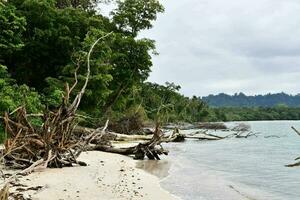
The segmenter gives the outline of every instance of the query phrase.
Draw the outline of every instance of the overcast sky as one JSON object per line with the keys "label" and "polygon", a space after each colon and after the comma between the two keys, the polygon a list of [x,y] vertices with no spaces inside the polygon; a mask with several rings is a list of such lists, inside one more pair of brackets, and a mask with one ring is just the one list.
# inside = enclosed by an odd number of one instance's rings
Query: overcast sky
{"label": "overcast sky", "polygon": [[181,92],[189,96],[193,95],[202,96],[224,92],[231,94],[238,92],[243,92],[247,94],[260,94],[280,92],[284,91],[291,94],[296,94],[300,92],[300,0],[294,0],[168,0],[162,0],[166,11],[160,15],[154,24],[154,28],[142,34],[156,40],[157,49],[160,55],[153,57],[154,66],[149,81],[160,83],[173,82],[182,86]]}

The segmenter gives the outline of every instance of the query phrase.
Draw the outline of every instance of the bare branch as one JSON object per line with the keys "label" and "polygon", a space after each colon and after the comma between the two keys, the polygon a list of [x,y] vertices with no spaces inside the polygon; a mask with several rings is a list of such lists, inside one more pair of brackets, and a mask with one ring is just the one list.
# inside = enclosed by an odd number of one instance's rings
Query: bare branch
{"label": "bare branch", "polygon": [[291,127],[300,137],[300,132],[295,128],[293,126]]}
{"label": "bare branch", "polygon": [[72,104],[69,109],[70,110],[72,110],[72,112],[76,112],[80,103],[82,97],[85,92],[86,88],[87,87],[90,75],[90,57],[93,50],[97,43],[101,40],[107,37],[113,33],[114,32],[111,32],[101,37],[94,42],[89,51],[87,57],[87,74],[85,80],[85,82],[81,90],[75,98]]}

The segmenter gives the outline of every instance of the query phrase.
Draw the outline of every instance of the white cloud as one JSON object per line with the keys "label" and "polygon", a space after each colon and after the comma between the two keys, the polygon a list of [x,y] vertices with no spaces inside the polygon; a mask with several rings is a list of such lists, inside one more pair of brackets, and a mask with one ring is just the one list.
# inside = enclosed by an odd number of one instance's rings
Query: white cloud
{"label": "white cloud", "polygon": [[170,81],[182,85],[182,92],[187,95],[206,95],[212,93],[225,92],[229,93],[242,92],[249,94],[276,92],[298,93],[300,86],[300,81],[297,80],[300,75],[300,1],[294,0],[219,0],[185,0],[181,1],[163,0],[166,12],[158,17],[153,29],[146,31],[142,35],[155,39],[157,43],[157,49],[160,55],[153,58],[154,64],[153,71],[149,80],[160,83]]}

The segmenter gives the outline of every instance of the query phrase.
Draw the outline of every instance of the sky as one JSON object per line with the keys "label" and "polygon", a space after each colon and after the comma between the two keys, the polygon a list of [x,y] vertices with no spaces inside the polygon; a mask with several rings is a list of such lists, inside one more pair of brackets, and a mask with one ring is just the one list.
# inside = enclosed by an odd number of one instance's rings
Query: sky
{"label": "sky", "polygon": [[143,32],[142,36],[156,40],[158,56],[153,56],[153,66],[149,81],[158,83],[173,82],[181,86],[181,93],[190,96],[194,95],[203,96],[210,94],[226,93],[231,94],[242,92],[249,95],[283,92],[294,94],[300,93],[300,0],[294,0],[167,0],[161,0],[165,8],[165,13],[159,15],[152,29]]}

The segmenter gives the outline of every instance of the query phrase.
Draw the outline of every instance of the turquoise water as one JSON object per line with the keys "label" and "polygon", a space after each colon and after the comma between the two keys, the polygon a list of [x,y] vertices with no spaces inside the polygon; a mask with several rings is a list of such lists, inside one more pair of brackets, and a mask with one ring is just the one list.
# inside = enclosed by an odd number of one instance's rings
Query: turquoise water
{"label": "turquoise water", "polygon": [[[285,167],[284,165],[292,163],[294,159],[300,155],[300,137],[290,128],[293,126],[300,128],[300,121],[276,121],[272,122],[245,122],[251,125],[251,130],[255,132],[260,132],[259,136],[245,139],[239,139],[235,138],[217,141],[209,141],[209,142],[190,140],[183,143],[174,144],[168,144],[167,146],[171,153],[167,158],[173,164],[169,172],[169,176],[162,181],[162,186],[183,199],[191,200],[196,199],[207,199],[211,200],[224,199],[230,199],[230,197],[222,196],[233,186],[236,188],[241,188],[242,192],[234,191],[242,194],[240,199],[254,199],[291,200],[300,199],[300,167],[290,168]],[[274,135],[279,136],[266,138],[266,136]],[[220,191],[223,187],[227,187],[225,191]]]}

